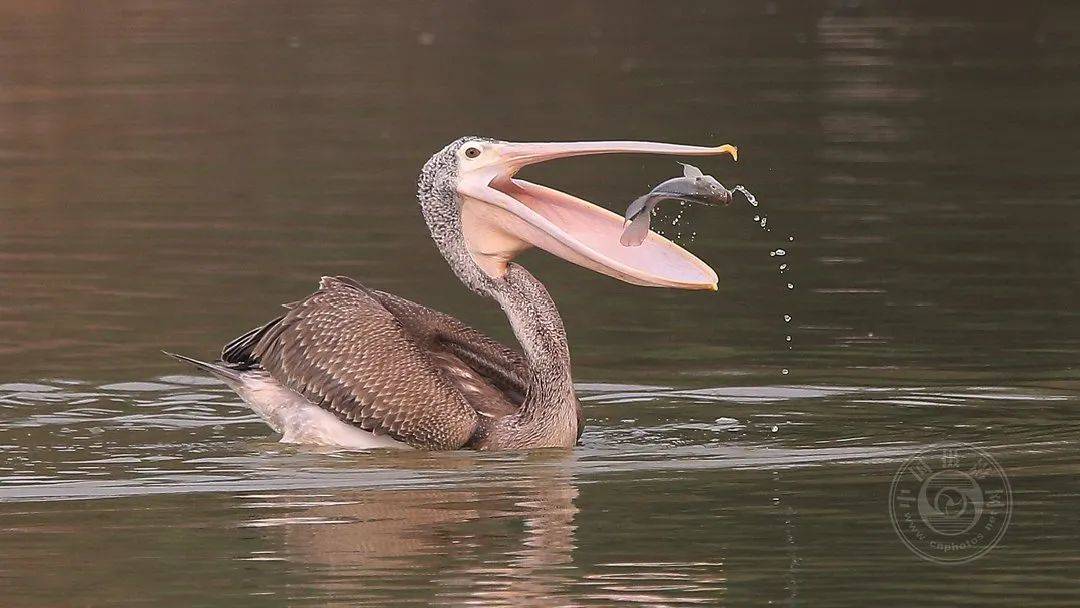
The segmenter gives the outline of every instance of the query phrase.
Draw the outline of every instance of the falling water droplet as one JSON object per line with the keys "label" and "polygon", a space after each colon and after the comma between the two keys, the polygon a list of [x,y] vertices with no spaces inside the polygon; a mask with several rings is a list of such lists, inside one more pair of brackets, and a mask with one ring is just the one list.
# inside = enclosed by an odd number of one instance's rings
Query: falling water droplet
{"label": "falling water droplet", "polygon": [[771,428],[771,432],[775,433],[778,432],[778,426],[774,425]]}
{"label": "falling water droplet", "polygon": [[746,199],[749,204],[755,207],[758,207],[758,202],[754,195],[741,185],[736,185],[733,190],[741,192]]}
{"label": "falling water droplet", "polygon": [[784,375],[788,375],[789,374],[789,370],[787,368],[783,368],[780,372]]}
{"label": "falling water droplet", "polygon": [[[771,232],[772,230],[768,225],[768,218],[766,213],[761,209],[756,209],[752,219],[757,223],[764,232]],[[740,192],[752,207],[758,208],[759,204],[755,196],[751,193],[742,185],[736,185],[732,190]],[[769,251],[770,257],[785,257],[788,253],[784,248],[776,248]],[[782,263],[778,265],[778,272],[783,275],[788,268],[788,263]],[[792,350],[792,335],[786,335],[785,340],[788,350]],[[792,315],[784,314],[783,319],[785,323],[790,323],[792,319]],[[794,283],[789,282],[785,284],[788,290],[793,290],[795,287]],[[787,241],[792,243],[795,239],[794,235],[787,235]],[[787,375],[790,371],[784,367],[782,374]],[[779,427],[773,427],[774,433]]]}

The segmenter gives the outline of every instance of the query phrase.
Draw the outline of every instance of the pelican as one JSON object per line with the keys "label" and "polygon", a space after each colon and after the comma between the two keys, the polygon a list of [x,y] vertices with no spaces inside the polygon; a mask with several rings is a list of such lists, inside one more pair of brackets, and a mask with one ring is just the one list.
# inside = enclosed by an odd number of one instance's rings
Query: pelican
{"label": "pelican", "polygon": [[584,418],[573,388],[567,338],[560,314],[544,285],[513,259],[534,246],[581,266],[635,285],[694,290],[716,290],[717,275],[707,264],[674,243],[651,231],[639,247],[620,246],[624,218],[575,196],[514,177],[525,166],[565,157],[619,153],[707,156],[729,154],[737,161],[737,149],[730,145],[711,147],[632,141],[517,143],[467,136],[450,144],[426,161],[418,180],[418,200],[434,243],[462,283],[477,294],[493,299],[503,309],[522,351],[506,347],[453,317],[345,277],[323,277],[317,292],[285,306],[285,314],[238,337],[223,348],[219,362],[210,363],[166,352],[223,380],[286,441],[358,449],[379,448],[510,450],[574,447],[583,431]]}

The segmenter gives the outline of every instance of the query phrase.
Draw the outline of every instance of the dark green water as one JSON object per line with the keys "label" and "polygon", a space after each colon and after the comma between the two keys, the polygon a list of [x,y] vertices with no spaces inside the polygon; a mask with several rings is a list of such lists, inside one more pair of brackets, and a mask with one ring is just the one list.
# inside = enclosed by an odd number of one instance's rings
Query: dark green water
{"label": "dark green water", "polygon": [[[904,605],[1059,606],[1078,603],[1080,376],[1078,200],[1080,185],[1080,9],[1068,3],[1024,2],[988,12],[983,3],[915,2],[903,9],[835,2],[652,4],[253,2],[22,2],[0,1],[0,590],[2,606],[195,605]],[[761,199],[771,233],[756,225],[749,205],[686,211],[684,243],[719,272],[718,294],[634,288],[536,253],[522,259],[549,287],[564,314],[588,426],[578,450],[527,454],[349,454],[282,446],[226,388],[160,357],[161,347],[202,357],[313,288],[320,274],[346,274],[453,314],[507,341],[512,339],[499,308],[464,291],[432,248],[414,199],[416,173],[429,154],[463,133],[517,140],[638,139],[740,146],[740,160],[698,163],[727,185],[744,183]],[[949,566],[919,560],[898,538],[889,519],[889,482],[908,456],[940,442],[974,443],[997,459],[1012,483],[1014,515],[1001,544],[975,562]],[[528,170],[529,177],[615,209],[679,170],[669,159],[630,156],[568,160]]]}

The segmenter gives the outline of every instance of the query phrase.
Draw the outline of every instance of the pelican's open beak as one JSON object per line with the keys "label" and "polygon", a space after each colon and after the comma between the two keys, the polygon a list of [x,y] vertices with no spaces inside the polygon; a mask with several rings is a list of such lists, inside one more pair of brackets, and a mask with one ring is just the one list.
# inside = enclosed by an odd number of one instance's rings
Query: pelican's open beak
{"label": "pelican's open beak", "polygon": [[619,242],[624,226],[623,217],[575,196],[512,177],[524,166],[554,159],[574,156],[619,153],[634,153],[691,156],[710,156],[728,154],[737,159],[737,149],[733,146],[704,147],[648,142],[620,141],[547,143],[510,143],[479,140],[465,143],[459,150],[458,190],[462,201],[462,225],[468,248],[480,267],[492,277],[503,277],[508,262],[526,248],[539,247],[568,261],[633,284],[646,286],[716,290],[717,275],[708,265],[679,246],[651,231],[640,247],[624,247]]}

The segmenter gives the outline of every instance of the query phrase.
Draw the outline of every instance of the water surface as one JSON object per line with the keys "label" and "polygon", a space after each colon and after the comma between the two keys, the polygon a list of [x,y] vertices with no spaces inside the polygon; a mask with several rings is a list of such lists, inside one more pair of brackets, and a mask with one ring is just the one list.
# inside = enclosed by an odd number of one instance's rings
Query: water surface
{"label": "water surface", "polygon": [[[348,2],[191,4],[134,1],[123,3],[0,3],[0,580],[8,605],[642,605],[1010,605],[1075,604],[1080,326],[1077,319],[1078,47],[1079,10],[1064,3],[1028,3],[990,14],[918,4],[900,13],[868,3],[786,2],[662,10],[652,5],[365,4]],[[418,166],[445,143],[467,133],[521,140],[617,138],[740,145],[740,162],[714,159],[700,167],[726,184],[745,183],[762,204],[685,211],[689,247],[719,271],[719,293],[668,292],[623,285],[537,253],[522,259],[548,286],[563,312],[588,425],[578,450],[520,454],[357,454],[283,446],[226,388],[159,355],[162,348],[202,357],[313,289],[320,275],[345,274],[451,313],[506,341],[513,339],[498,308],[461,288],[431,245],[413,197]],[[967,442],[989,451],[1009,474],[1014,494],[1013,522],[1000,546],[970,565],[944,566],[921,561],[897,539],[888,517],[889,480],[907,457],[938,442]],[[670,159],[627,156],[568,160],[528,169],[529,177],[615,209],[678,171]]]}

